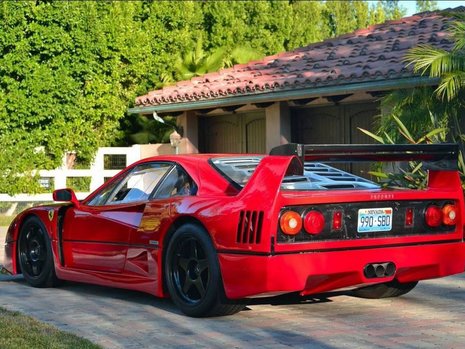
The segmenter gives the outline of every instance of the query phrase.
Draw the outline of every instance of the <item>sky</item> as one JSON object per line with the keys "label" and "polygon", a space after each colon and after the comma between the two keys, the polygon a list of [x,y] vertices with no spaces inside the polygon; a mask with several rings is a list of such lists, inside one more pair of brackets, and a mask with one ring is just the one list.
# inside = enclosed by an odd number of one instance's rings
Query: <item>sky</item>
{"label": "sky", "polygon": [[[439,9],[452,8],[460,6],[465,6],[465,1],[447,0],[449,1],[443,0],[436,0],[439,7]],[[417,13],[416,8],[416,1],[402,0],[398,1],[402,7],[403,6],[407,11],[406,16],[409,16],[414,14]],[[372,1],[375,2],[377,1]]]}

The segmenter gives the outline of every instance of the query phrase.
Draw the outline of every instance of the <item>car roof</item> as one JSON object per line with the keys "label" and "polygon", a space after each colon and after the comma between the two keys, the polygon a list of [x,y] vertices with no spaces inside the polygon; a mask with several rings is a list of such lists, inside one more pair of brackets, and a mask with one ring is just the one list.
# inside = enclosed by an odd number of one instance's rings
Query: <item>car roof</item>
{"label": "car roof", "polygon": [[236,158],[256,156],[264,156],[262,155],[219,153],[212,153],[208,154],[190,154],[168,155],[162,155],[144,158],[129,166],[132,167],[141,164],[154,161],[164,161],[177,163],[186,170],[198,186],[198,195],[234,195],[238,193],[238,190],[228,179],[212,166],[209,160],[213,158]]}

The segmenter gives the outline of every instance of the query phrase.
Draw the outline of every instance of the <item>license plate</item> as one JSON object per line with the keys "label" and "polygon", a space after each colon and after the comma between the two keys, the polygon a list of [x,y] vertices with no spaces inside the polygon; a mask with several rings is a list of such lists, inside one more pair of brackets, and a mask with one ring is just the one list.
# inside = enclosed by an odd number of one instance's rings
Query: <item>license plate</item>
{"label": "license plate", "polygon": [[370,208],[366,209],[358,209],[358,219],[357,232],[362,233],[389,231],[392,229],[392,208]]}

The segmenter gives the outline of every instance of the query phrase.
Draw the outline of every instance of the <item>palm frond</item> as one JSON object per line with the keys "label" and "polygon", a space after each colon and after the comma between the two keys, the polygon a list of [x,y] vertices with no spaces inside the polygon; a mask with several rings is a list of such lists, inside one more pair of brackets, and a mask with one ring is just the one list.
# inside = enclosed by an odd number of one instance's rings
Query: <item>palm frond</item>
{"label": "palm frond", "polygon": [[401,120],[397,117],[393,115],[393,119],[394,119],[399,128],[399,132],[411,143],[415,144],[416,143],[411,134],[407,128]]}
{"label": "palm frond", "polygon": [[360,131],[364,133],[378,142],[384,144],[384,141],[382,137],[378,136],[371,132],[365,129],[358,127],[357,127]]}
{"label": "palm frond", "polygon": [[406,65],[413,65],[414,72],[419,72],[423,75],[428,74],[432,77],[440,77],[445,72],[449,72],[454,61],[450,53],[444,50],[436,48],[430,45],[419,45],[409,50],[404,59],[408,64]]}
{"label": "palm frond", "polygon": [[433,142],[437,135],[439,135],[447,131],[447,128],[438,128],[429,132],[418,140],[417,143],[422,143],[424,142],[435,143]]}
{"label": "palm frond", "polygon": [[204,65],[205,63],[206,72],[212,72],[217,71],[223,67],[224,65],[224,61],[226,53],[226,49],[222,47],[215,49],[205,60]]}
{"label": "palm frond", "polygon": [[458,95],[461,90],[465,88],[465,71],[453,71],[455,72],[445,73],[442,76],[441,82],[436,90],[436,92],[442,99],[446,99],[450,101]]}
{"label": "palm frond", "polygon": [[454,46],[454,50],[461,50],[465,48],[465,22],[455,22],[452,26],[451,30],[456,40]]}
{"label": "palm frond", "polygon": [[454,16],[457,20],[452,23],[450,30],[453,35],[455,40],[454,49],[455,51],[461,50],[465,48],[465,14],[461,13],[456,13]]}
{"label": "palm frond", "polygon": [[395,144],[394,140],[388,135],[390,134],[385,133],[384,134],[386,138],[389,142],[391,144]]}

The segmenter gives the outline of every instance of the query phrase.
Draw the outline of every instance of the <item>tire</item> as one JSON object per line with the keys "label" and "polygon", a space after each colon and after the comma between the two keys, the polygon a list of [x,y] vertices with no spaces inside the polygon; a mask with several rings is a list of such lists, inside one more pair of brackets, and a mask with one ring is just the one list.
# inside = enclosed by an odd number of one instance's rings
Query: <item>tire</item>
{"label": "tire", "polygon": [[60,282],[56,276],[50,239],[47,230],[39,218],[34,216],[27,219],[21,227],[18,243],[18,248],[19,264],[23,275],[26,281],[33,287],[54,287]]}
{"label": "tire", "polygon": [[418,283],[418,281],[407,283],[401,283],[396,280],[391,281],[391,282],[373,285],[354,290],[352,293],[354,296],[362,298],[375,299],[394,297],[398,297],[403,295],[411,291]]}
{"label": "tire", "polygon": [[183,313],[189,316],[196,317],[219,316],[230,315],[238,312],[244,308],[245,304],[240,301],[234,301],[226,299],[216,252],[206,231],[197,225],[193,224],[185,224],[176,230],[169,242],[166,250],[164,268],[166,285],[172,300]]}

